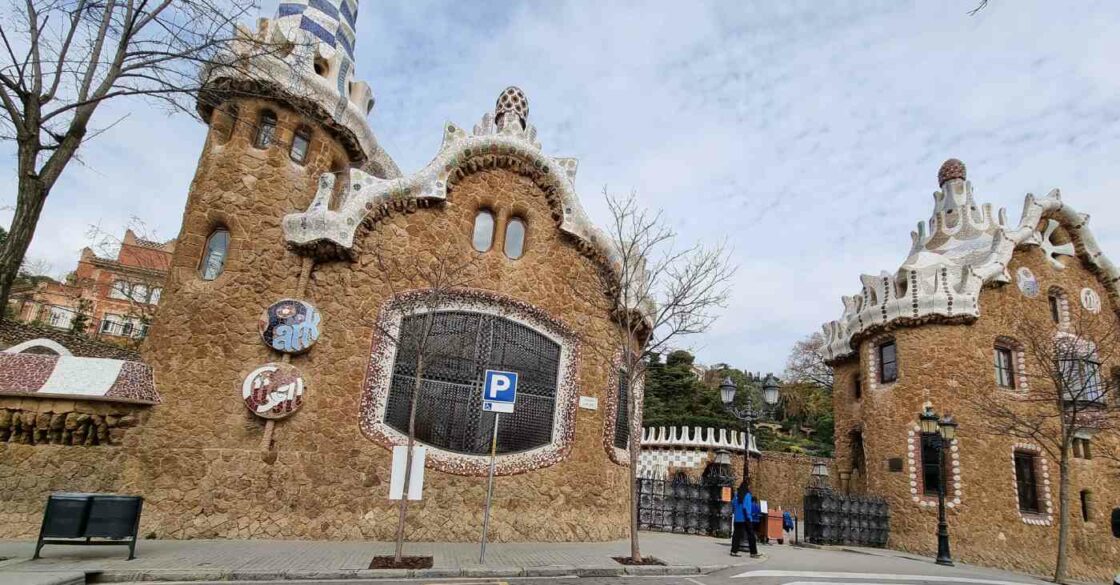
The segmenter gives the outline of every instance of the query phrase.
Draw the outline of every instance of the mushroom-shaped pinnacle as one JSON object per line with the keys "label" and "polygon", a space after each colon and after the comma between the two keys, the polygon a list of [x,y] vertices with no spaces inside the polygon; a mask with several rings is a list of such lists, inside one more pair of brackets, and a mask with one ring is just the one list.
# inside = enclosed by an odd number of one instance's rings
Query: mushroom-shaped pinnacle
{"label": "mushroom-shaped pinnacle", "polygon": [[495,108],[495,122],[499,128],[515,121],[519,123],[522,129],[526,127],[528,112],[528,102],[522,90],[515,86],[509,86],[498,97]]}
{"label": "mushroom-shaped pinnacle", "polygon": [[966,168],[964,163],[958,159],[950,158],[943,163],[938,173],[938,184],[942,185],[949,180],[954,179],[966,179]]}

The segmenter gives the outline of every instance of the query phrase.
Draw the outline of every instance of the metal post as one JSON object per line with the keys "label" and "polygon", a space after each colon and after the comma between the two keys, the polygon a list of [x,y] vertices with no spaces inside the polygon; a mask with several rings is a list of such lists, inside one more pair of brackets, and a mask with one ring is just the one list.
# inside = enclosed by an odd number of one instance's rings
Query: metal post
{"label": "metal post", "polygon": [[939,434],[933,439],[937,442],[939,471],[938,494],[938,550],[936,564],[953,567],[949,545],[949,537],[946,516],[946,506],[945,501],[946,483],[944,462],[945,458],[944,454],[947,443]]}
{"label": "metal post", "polygon": [[487,537],[494,483],[496,452],[496,448],[498,433],[498,426],[500,417],[500,413],[494,413],[494,426],[491,446],[487,496],[484,511],[484,521],[482,533],[480,553],[480,564],[484,564],[486,551]]}
{"label": "metal post", "polygon": [[749,463],[750,453],[751,431],[750,422],[745,423],[746,431],[745,440],[744,459],[743,476],[742,480],[743,484],[750,488],[749,475]]}

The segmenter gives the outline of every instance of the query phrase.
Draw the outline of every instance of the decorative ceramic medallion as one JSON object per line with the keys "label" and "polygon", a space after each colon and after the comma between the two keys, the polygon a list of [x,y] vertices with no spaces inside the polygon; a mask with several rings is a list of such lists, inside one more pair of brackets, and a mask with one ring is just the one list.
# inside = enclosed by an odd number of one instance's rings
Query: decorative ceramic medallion
{"label": "decorative ceramic medallion", "polygon": [[277,419],[284,418],[292,414],[303,404],[304,384],[300,371],[292,365],[283,363],[268,363],[252,371],[243,381],[242,394],[246,406],[254,415],[268,419]]}
{"label": "decorative ceramic medallion", "polygon": [[274,350],[290,354],[297,354],[308,350],[318,339],[321,314],[313,305],[304,301],[293,299],[282,299],[269,307],[261,316],[259,323],[259,330],[263,342]]}
{"label": "decorative ceramic medallion", "polygon": [[1018,286],[1023,294],[1028,297],[1036,297],[1039,293],[1039,284],[1033,272],[1028,267],[1020,267],[1017,272],[1017,280]]}
{"label": "decorative ceramic medallion", "polygon": [[1101,309],[1101,301],[1100,297],[1096,291],[1090,288],[1083,288],[1081,292],[1081,305],[1087,310],[1093,313],[1098,313]]}

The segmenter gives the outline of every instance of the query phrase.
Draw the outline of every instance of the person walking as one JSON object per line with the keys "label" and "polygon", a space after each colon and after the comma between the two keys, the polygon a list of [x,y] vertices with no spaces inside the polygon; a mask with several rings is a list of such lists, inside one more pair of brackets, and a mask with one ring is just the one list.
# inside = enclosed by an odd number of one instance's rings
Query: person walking
{"label": "person walking", "polygon": [[739,556],[744,535],[749,525],[749,521],[747,516],[749,512],[749,493],[745,484],[741,484],[737,492],[732,498],[733,527],[731,545],[731,556]]}
{"label": "person walking", "polygon": [[757,535],[759,524],[762,520],[761,515],[761,502],[748,491],[747,498],[744,503],[745,513],[749,523],[746,527],[747,531],[749,553],[751,558],[759,558],[757,547]]}

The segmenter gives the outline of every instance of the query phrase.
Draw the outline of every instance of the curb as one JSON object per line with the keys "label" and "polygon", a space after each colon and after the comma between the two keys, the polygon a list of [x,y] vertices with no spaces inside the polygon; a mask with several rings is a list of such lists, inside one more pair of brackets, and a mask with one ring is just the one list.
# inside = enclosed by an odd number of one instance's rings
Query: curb
{"label": "curb", "polygon": [[355,569],[291,571],[238,571],[130,570],[112,570],[91,572],[86,575],[89,583],[103,583],[221,581],[243,582],[276,581],[352,580],[393,580],[418,578],[423,579],[540,577],[601,577],[686,575],[706,574],[727,568],[727,565],[705,566],[672,565],[668,566],[645,565],[641,566],[601,565],[579,567],[566,565],[550,565],[526,567],[483,567],[438,568],[409,570],[403,569]]}

